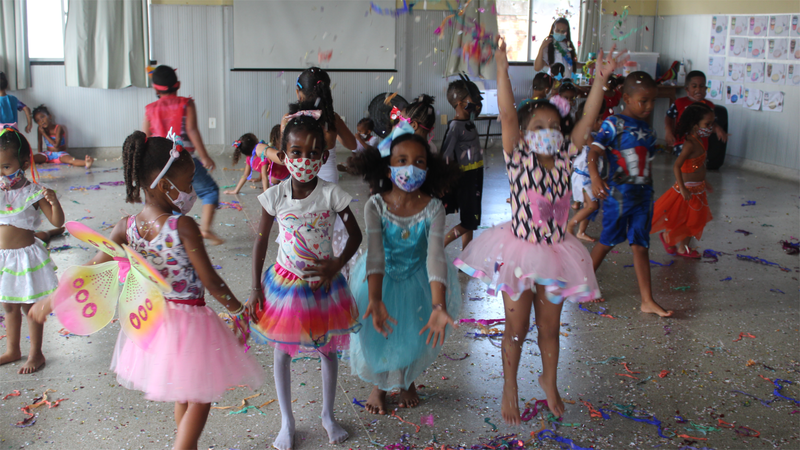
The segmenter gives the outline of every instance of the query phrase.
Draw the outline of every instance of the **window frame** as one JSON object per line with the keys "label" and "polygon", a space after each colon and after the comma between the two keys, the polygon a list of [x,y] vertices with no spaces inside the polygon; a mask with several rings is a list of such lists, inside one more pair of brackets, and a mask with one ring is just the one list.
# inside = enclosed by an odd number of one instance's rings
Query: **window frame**
{"label": "window frame", "polygon": [[[531,38],[533,31],[533,9],[538,0],[529,0],[528,21],[528,32],[526,40],[526,51],[527,59],[523,60],[509,60],[509,66],[533,66],[535,63],[536,56],[531,54],[532,46]],[[579,6],[577,9],[577,15],[578,21],[577,28],[579,33],[580,31],[581,10],[579,2]],[[572,22],[569,23],[572,27]]]}

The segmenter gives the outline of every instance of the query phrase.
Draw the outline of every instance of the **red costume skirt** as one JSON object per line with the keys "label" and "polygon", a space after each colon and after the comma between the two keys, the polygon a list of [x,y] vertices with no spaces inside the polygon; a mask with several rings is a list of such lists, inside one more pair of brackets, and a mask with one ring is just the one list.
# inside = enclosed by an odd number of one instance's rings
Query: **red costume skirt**
{"label": "red costume skirt", "polygon": [[699,240],[707,223],[713,219],[708,203],[706,193],[706,183],[702,182],[686,182],[685,184],[692,196],[688,203],[682,196],[677,182],[656,201],[654,206],[651,233],[663,232],[664,238],[668,245],[675,246],[687,237],[693,237]]}

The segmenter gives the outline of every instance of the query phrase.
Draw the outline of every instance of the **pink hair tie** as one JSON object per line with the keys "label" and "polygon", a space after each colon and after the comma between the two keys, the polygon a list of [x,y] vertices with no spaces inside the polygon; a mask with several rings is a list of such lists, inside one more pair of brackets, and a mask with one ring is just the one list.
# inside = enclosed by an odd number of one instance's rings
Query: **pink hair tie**
{"label": "pink hair tie", "polygon": [[308,116],[314,118],[315,120],[319,120],[322,114],[321,110],[302,110],[287,116],[287,121],[296,118],[303,116]]}
{"label": "pink hair tie", "polygon": [[559,95],[555,95],[550,98],[549,102],[557,108],[561,117],[564,118],[569,114],[570,110],[570,104],[568,100]]}

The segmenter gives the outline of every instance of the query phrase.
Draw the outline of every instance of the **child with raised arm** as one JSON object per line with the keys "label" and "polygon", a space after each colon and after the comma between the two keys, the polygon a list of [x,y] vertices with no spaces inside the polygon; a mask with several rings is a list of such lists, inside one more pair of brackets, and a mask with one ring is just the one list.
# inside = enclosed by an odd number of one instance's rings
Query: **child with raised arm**
{"label": "child with raised arm", "polygon": [[587,101],[587,113],[573,130],[570,152],[564,151],[563,108],[544,100],[530,102],[516,112],[508,67],[505,42],[500,39],[495,56],[498,74],[498,102],[503,133],[502,137],[504,156],[512,193],[512,220],[486,230],[460,253],[454,264],[464,272],[483,281],[490,295],[502,293],[506,320],[502,346],[504,384],[501,405],[502,418],[511,425],[521,424],[517,378],[522,349],[529,329],[531,309],[534,309],[543,370],[538,383],[546,396],[548,408],[558,418],[564,413],[564,404],[557,388],[557,371],[559,352],[560,314],[565,300],[584,302],[600,297],[588,252],[574,236],[566,232],[570,198],[570,154],[583,146],[601,103],[604,80],[617,66],[610,58],[602,63],[597,75],[603,83],[596,82]]}
{"label": "child with raised arm", "polygon": [[[358,330],[358,310],[347,284],[340,271],[355,253],[361,241],[361,232],[349,206],[352,197],[336,185],[320,179],[317,175],[328,154],[323,125],[319,114],[309,115],[298,114],[286,118],[281,147],[281,156],[291,174],[291,179],[270,188],[258,197],[263,209],[258,233],[253,250],[253,280],[249,306],[254,318],[252,333],[256,340],[274,345],[274,378],[282,418],[280,432],[272,445],[279,450],[291,449],[296,428],[291,403],[291,359],[301,350],[318,352],[321,356],[322,374],[322,424],[327,432],[330,443],[341,443],[349,435],[334,419],[334,409],[338,372],[338,350],[348,349],[350,333]],[[332,251],[331,233],[337,216],[342,218],[349,236],[343,251],[337,258]],[[273,222],[278,223],[280,244],[277,262],[262,273]]]}
{"label": "child with raised arm", "polygon": [[[715,106],[712,102],[706,99],[707,87],[707,82],[705,74],[701,71],[693,70],[686,75],[684,87],[687,95],[678,99],[671,105],[666,114],[665,119],[665,140],[667,146],[674,146],[674,154],[679,155],[686,136],[677,136],[675,128],[684,110],[690,105],[696,103],[702,103],[714,110]],[[728,135],[719,124],[715,123],[712,126],[714,133],[720,141],[727,142]],[[708,136],[701,139],[705,148],[708,148]]]}
{"label": "child with raised arm", "polygon": [[0,358],[0,365],[21,360],[21,333],[22,311],[27,316],[30,339],[30,349],[26,362],[19,368],[18,373],[27,374],[35,372],[45,364],[45,358],[42,352],[43,325],[32,319],[31,310],[39,307],[57,287],[56,267],[43,243],[35,235],[35,230],[41,222],[42,213],[55,227],[61,227],[64,222],[63,210],[53,190],[27,179],[25,173],[32,163],[32,152],[26,137],[12,127],[8,126],[0,130],[0,192],[5,209],[0,217],[0,298],[5,313],[6,351]]}
{"label": "child with raised arm", "polygon": [[437,357],[444,343],[447,325],[454,326],[453,318],[458,317],[462,299],[456,270],[445,258],[443,241],[445,230],[445,213],[441,201],[434,196],[451,186],[458,176],[457,169],[448,165],[430,151],[426,141],[406,122],[401,122],[378,150],[372,148],[354,156],[355,163],[375,194],[371,196],[364,209],[368,240],[366,256],[360,259],[353,271],[352,288],[360,311],[364,311],[361,331],[353,336],[350,352],[352,372],[374,387],[366,403],[366,411],[375,414],[389,414],[386,398],[388,390],[399,389],[399,406],[409,408],[419,404],[415,381]]}
{"label": "child with raised arm", "polygon": [[[653,109],[658,88],[651,76],[645,72],[634,72],[626,77],[623,88],[624,111],[605,120],[591,147],[588,159],[588,166],[591,179],[593,195],[602,201],[603,215],[603,231],[592,251],[592,260],[595,272],[612,248],[627,240],[633,253],[634,266],[641,296],[641,311],[665,317],[671,316],[673,312],[663,308],[653,299],[651,282],[649,252],[651,223],[653,214],[653,192],[651,172],[651,164],[655,154],[655,136],[647,120]],[[598,162],[604,151],[609,165],[607,180],[601,179]]]}
{"label": "child with raised arm", "polygon": [[[68,136],[66,127],[54,123],[52,116],[45,105],[40,105],[33,110],[33,117],[38,126],[37,134],[38,146],[38,153],[34,155],[34,159],[37,164],[51,163],[56,164],[66,164],[79,167],[91,168],[94,161],[93,157],[86,155],[83,160],[72,157],[67,151],[67,142]],[[43,144],[47,150],[43,152]]]}
{"label": "child with raised arm", "polygon": [[676,135],[685,138],[681,153],[673,165],[676,183],[655,202],[651,233],[659,232],[660,239],[667,253],[695,259],[701,258],[701,254],[694,249],[689,249],[689,243],[692,237],[699,240],[702,236],[705,225],[712,219],[706,193],[710,188],[705,178],[706,172],[705,166],[707,147],[704,139],[711,135],[715,117],[714,110],[702,103],[695,103],[687,107],[683,112],[676,128]]}
{"label": "child with raised arm", "polygon": [[170,130],[182,139],[186,150],[192,155],[195,163],[195,170],[192,185],[203,205],[200,228],[203,238],[208,240],[213,245],[219,245],[225,242],[212,231],[213,218],[219,202],[219,187],[209,173],[215,169],[215,163],[208,155],[197,125],[197,112],[193,99],[176,95],[181,85],[173,68],[161,64],[152,71],[152,84],[159,100],[147,105],[142,130],[148,136],[166,137]]}
{"label": "child with raised arm", "polygon": [[32,128],[32,120],[30,108],[20,101],[13,95],[7,93],[9,83],[6,74],[0,71],[0,127],[11,126],[9,127],[18,128],[18,112],[23,110],[27,119],[27,125],[25,129],[26,134],[30,132]]}

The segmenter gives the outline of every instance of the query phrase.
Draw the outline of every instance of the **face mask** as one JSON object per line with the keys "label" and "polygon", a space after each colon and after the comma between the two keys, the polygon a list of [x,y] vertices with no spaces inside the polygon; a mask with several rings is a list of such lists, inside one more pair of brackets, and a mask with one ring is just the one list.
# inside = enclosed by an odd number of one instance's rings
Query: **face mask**
{"label": "face mask", "polygon": [[5,190],[9,190],[19,183],[25,179],[24,172],[21,168],[9,176],[0,176],[0,189]]}
{"label": "face mask", "polygon": [[553,33],[553,37],[555,41],[560,42],[564,41],[566,39],[567,35],[564,33]]}
{"label": "face mask", "polygon": [[559,130],[551,129],[544,129],[540,130],[534,131],[525,130],[523,138],[529,149],[532,152],[544,155],[553,155],[557,153],[561,150],[564,140],[563,134]]}
{"label": "face mask", "polygon": [[709,128],[702,128],[698,129],[697,135],[701,138],[705,138],[709,137],[712,133],[713,132],[713,128],[711,127],[707,127]]}
{"label": "face mask", "polygon": [[390,166],[391,174],[391,179],[394,184],[405,192],[414,192],[422,186],[426,178],[427,169],[421,169],[413,165],[409,165],[405,166]]}
{"label": "face mask", "polygon": [[371,133],[367,134],[362,134],[360,135],[363,140],[366,141],[371,137]]}
{"label": "face mask", "polygon": [[178,191],[178,195],[177,199],[173,199],[167,194],[168,198],[171,200],[175,207],[177,207],[181,214],[188,214],[191,210],[197,198],[196,194],[193,187],[189,193],[186,193],[180,190],[168,179],[167,180],[174,189]]}
{"label": "face mask", "polygon": [[306,158],[287,159],[285,161],[285,165],[293,178],[298,181],[304,183],[312,181],[317,175],[321,168],[323,161],[320,159],[314,160]]}

